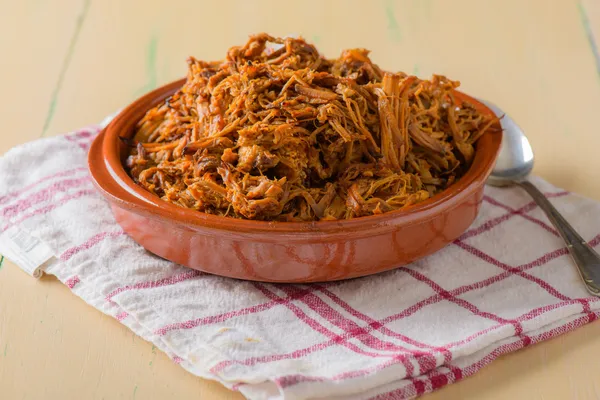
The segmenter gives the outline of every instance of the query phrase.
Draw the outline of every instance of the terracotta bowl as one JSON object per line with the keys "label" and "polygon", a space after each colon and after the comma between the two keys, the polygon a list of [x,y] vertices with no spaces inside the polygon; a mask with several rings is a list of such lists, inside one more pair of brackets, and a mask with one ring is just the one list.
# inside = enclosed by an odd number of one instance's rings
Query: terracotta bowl
{"label": "terracotta bowl", "polygon": [[[451,187],[428,200],[406,209],[352,220],[298,223],[241,220],[206,214],[177,206],[164,201],[136,185],[123,166],[128,150],[119,137],[132,137],[136,124],[150,108],[161,102],[183,85],[184,80],[179,80],[153,91],[134,102],[120,113],[95,140],[89,152],[89,168],[95,184],[111,205],[116,220],[135,241],[156,255],[191,268],[218,275],[249,280],[276,282],[305,282],[328,281],[358,277],[393,269],[434,253],[461,235],[475,219],[481,204],[485,182],[493,167],[501,144],[501,133],[486,134],[478,141],[474,162],[466,174]],[[469,96],[456,92],[457,98],[467,100],[483,112],[492,113],[487,107]]]}

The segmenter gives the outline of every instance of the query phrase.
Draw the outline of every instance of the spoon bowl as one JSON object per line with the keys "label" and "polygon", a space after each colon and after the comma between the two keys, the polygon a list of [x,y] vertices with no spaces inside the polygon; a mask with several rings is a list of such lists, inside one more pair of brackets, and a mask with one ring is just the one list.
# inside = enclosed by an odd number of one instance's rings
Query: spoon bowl
{"label": "spoon bowl", "polygon": [[503,137],[499,156],[488,180],[489,184],[495,186],[507,186],[512,185],[516,182],[525,180],[533,169],[534,163],[534,154],[530,144],[522,129],[518,126],[516,122],[495,105],[487,101],[481,101],[497,115],[502,118],[500,122],[503,130]]}

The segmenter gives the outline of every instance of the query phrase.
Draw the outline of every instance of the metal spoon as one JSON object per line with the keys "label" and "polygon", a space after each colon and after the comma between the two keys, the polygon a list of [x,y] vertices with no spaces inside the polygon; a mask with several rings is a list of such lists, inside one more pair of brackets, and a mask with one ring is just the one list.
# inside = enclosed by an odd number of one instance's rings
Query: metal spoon
{"label": "metal spoon", "polygon": [[570,253],[589,292],[593,295],[600,297],[600,257],[586,242],[532,183],[528,181],[527,177],[533,169],[534,157],[532,149],[522,129],[507,115],[494,105],[486,101],[482,101],[499,116],[504,116],[501,121],[504,132],[500,153],[495,166],[487,183],[494,186],[506,186],[515,184],[526,190],[547,216],[564,240]]}

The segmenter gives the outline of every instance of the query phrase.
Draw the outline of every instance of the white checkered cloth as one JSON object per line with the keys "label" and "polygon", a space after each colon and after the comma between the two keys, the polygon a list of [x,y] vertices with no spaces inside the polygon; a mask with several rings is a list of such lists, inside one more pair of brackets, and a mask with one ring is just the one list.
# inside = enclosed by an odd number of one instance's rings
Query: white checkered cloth
{"label": "white checkered cloth", "polygon": [[[404,399],[426,393],[473,374],[500,355],[567,332],[598,318],[600,302],[587,294],[560,238],[530,198],[519,188],[504,189],[488,188],[479,218],[461,238],[435,254],[407,267],[370,277],[328,284],[282,285],[245,282],[208,275],[173,264],[152,255],[131,240],[116,223],[106,202],[94,189],[86,168],[86,152],[99,127],[92,127],[64,136],[35,141],[13,149],[0,159],[0,243],[9,232],[26,232],[51,249],[55,257],[47,264],[46,272],[54,275],[95,308],[118,319],[138,335],[151,342],[192,374],[218,381],[252,399]],[[557,189],[539,179],[534,180],[560,211],[594,247],[600,242],[600,204]]]}

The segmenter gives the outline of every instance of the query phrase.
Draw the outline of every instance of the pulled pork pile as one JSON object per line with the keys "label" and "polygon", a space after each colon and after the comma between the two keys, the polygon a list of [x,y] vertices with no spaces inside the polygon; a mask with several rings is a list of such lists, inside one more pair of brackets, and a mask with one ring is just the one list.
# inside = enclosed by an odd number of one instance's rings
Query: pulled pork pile
{"label": "pulled pork pile", "polygon": [[474,144],[494,123],[495,119],[480,113],[470,104],[457,102],[452,91],[460,84],[436,75],[430,81],[400,73],[385,73],[369,59],[367,49],[347,50],[336,60],[324,59],[314,47],[301,39],[272,37],[266,34],[252,36],[244,46],[231,48],[223,62],[203,62],[190,57],[187,81],[179,91],[148,112],[139,123],[126,164],[133,179],[140,185],[164,200],[181,206],[216,215],[259,220],[295,221],[338,220],[383,213],[418,203],[447,188],[467,170],[474,157]]}

